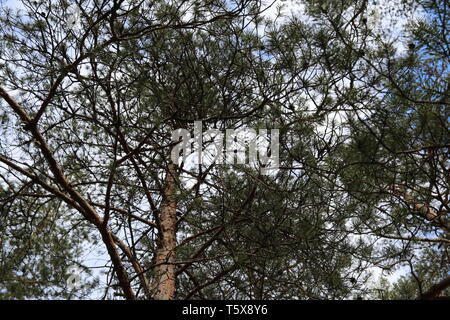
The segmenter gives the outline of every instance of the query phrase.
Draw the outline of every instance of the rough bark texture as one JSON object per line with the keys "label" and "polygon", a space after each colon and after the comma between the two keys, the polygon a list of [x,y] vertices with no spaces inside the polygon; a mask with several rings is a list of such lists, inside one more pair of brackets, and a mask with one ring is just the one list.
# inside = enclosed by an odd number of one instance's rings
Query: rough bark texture
{"label": "rough bark texture", "polygon": [[392,185],[388,188],[396,195],[404,199],[405,202],[411,205],[414,209],[416,211],[423,217],[429,221],[433,224],[442,229],[447,233],[450,232],[450,225],[446,221],[442,219],[443,215],[448,213],[446,211],[442,212],[438,212],[428,205],[417,202],[413,197],[413,196],[406,192],[403,187]]}
{"label": "rough bark texture", "polygon": [[153,298],[157,300],[169,300],[175,298],[175,280],[176,282],[175,267],[176,227],[176,207],[175,190],[176,184],[175,180],[176,168],[174,164],[169,164],[165,182],[164,198],[159,211],[159,227],[158,242],[155,257],[155,265],[154,276],[152,285],[153,293]]}
{"label": "rough bark texture", "polygon": [[442,291],[443,291],[447,288],[450,287],[450,277],[447,277],[438,283],[434,285],[427,291],[417,298],[417,299],[421,300],[425,300],[436,299]]}

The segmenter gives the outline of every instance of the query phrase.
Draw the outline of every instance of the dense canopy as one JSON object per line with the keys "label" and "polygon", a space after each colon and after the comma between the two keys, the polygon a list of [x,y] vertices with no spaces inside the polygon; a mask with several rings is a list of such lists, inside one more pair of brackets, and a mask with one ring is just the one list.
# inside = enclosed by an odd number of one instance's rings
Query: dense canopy
{"label": "dense canopy", "polygon": [[[446,299],[450,294],[450,164],[449,160],[450,78],[450,1],[444,0],[396,1],[348,0],[293,1],[225,0],[67,0],[23,1],[19,4],[0,4],[0,299],[61,298],[140,299]],[[227,129],[279,130],[279,167],[263,175],[257,166],[212,162],[199,164],[191,159],[174,163],[170,155],[176,144],[171,133],[181,127],[193,133],[195,121],[202,121],[202,130],[215,129],[225,133]]]}

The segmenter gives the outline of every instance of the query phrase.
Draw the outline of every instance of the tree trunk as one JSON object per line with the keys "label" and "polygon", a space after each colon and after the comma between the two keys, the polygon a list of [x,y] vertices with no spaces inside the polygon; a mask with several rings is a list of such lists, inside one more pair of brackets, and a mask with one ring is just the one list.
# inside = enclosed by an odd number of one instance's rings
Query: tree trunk
{"label": "tree trunk", "polygon": [[422,294],[416,299],[419,300],[427,300],[436,299],[439,295],[443,291],[449,287],[450,287],[450,276],[449,276],[431,287],[429,290]]}
{"label": "tree trunk", "polygon": [[175,192],[176,182],[175,180],[176,168],[175,164],[168,164],[168,171],[165,180],[165,186],[162,203],[159,212],[159,223],[158,242],[155,255],[155,266],[152,286],[153,292],[153,298],[157,300],[169,300],[175,298],[175,268],[176,226],[176,205]]}

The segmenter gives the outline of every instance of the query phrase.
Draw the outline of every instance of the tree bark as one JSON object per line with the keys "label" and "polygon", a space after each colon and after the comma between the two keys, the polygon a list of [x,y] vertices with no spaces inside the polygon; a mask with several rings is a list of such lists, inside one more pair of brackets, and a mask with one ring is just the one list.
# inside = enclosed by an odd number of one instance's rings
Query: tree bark
{"label": "tree bark", "polygon": [[443,291],[449,287],[450,287],[450,277],[447,277],[434,285],[427,291],[423,293],[418,297],[417,296],[417,300],[429,300],[436,299],[442,291]]}
{"label": "tree bark", "polygon": [[402,198],[407,203],[411,205],[415,211],[416,211],[424,218],[443,230],[446,233],[450,232],[450,224],[441,218],[443,215],[449,212],[441,212],[443,211],[438,212],[429,205],[417,202],[413,197],[413,196],[408,193],[400,186],[395,185],[391,185],[387,188],[390,190],[396,195]]}
{"label": "tree bark", "polygon": [[450,276],[449,276],[431,287],[430,289],[421,295],[416,299],[421,300],[427,300],[436,299],[442,291],[443,291],[447,288],[450,287]]}
{"label": "tree bark", "polygon": [[171,163],[168,166],[168,171],[165,178],[165,186],[162,203],[159,212],[159,224],[158,241],[155,256],[155,266],[152,286],[153,294],[153,298],[157,300],[167,300],[174,299],[176,289],[175,285],[176,277],[174,264],[176,256],[175,252],[176,242],[176,211],[177,205],[175,197],[175,193],[176,183],[175,179],[176,171],[176,165]]}

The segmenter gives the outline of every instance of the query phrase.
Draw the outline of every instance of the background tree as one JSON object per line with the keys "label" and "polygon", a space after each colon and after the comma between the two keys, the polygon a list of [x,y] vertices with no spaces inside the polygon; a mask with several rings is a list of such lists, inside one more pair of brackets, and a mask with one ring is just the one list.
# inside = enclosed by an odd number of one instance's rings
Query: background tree
{"label": "background tree", "polygon": [[[370,233],[384,247],[372,257],[375,264],[387,270],[403,264],[411,269],[411,275],[403,277],[395,286],[415,285],[415,289],[407,294],[396,294],[395,297],[407,298],[416,297],[433,298],[440,294],[449,286],[449,255],[448,160],[449,132],[448,127],[449,111],[448,72],[449,58],[447,49],[449,40],[447,15],[448,1],[425,1],[421,4],[424,11],[421,18],[409,24],[402,43],[406,49],[396,54],[396,42],[379,43],[377,47],[364,55],[367,68],[374,75],[366,92],[372,98],[351,102],[355,112],[348,120],[349,130],[349,141],[341,150],[340,160],[336,167],[342,182],[342,187],[351,197],[351,205],[358,217],[353,228],[358,234]],[[426,263],[427,258],[434,263]]]}

